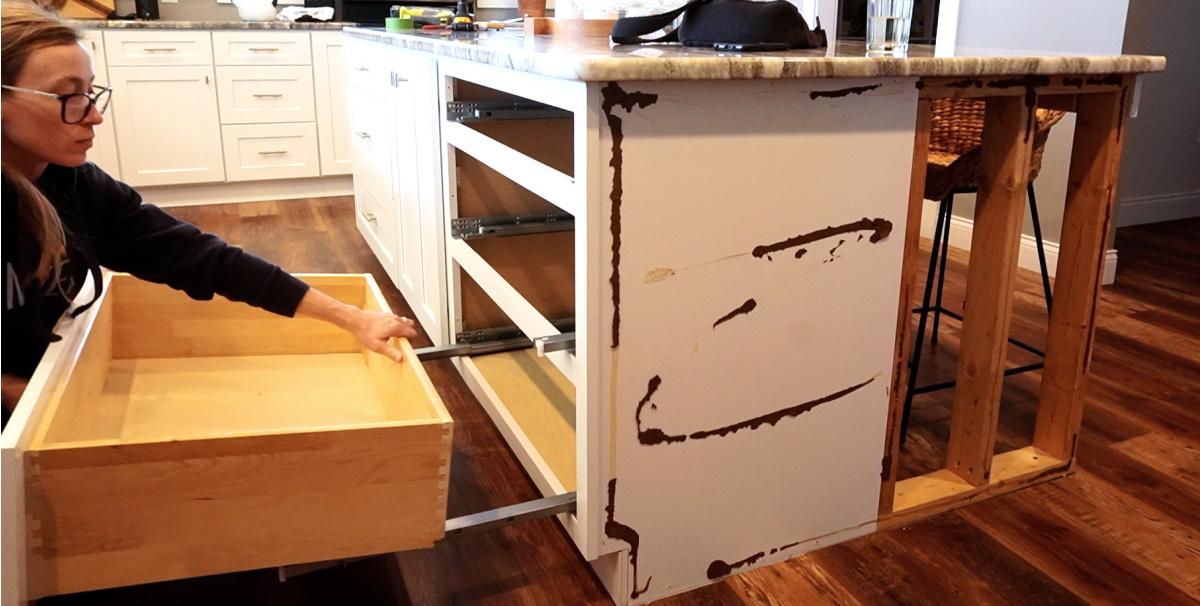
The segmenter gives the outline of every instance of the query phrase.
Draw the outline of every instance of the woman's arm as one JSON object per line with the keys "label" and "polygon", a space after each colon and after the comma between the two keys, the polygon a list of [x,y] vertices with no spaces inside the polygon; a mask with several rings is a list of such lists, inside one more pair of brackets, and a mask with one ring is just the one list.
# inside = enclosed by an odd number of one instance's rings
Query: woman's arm
{"label": "woman's arm", "polygon": [[398,362],[403,359],[401,351],[388,342],[391,337],[411,338],[416,336],[413,320],[388,313],[363,310],[336,300],[314,288],[310,288],[305,294],[296,310],[296,315],[326,321],[351,333],[367,348]]}

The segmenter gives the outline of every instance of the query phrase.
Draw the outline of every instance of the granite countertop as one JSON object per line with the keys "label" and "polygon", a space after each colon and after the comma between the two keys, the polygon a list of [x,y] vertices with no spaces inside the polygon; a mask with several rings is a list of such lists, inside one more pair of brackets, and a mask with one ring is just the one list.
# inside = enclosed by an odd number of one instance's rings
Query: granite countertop
{"label": "granite countertop", "polygon": [[904,57],[868,57],[862,41],[839,41],[833,48],[774,52],[730,52],[668,44],[611,45],[605,37],[579,38],[542,36],[526,37],[521,29],[471,33],[389,32],[381,28],[347,27],[347,36],[380,42],[404,48],[558,78],[587,81],[674,80],[710,80],[943,76],[977,76],[1140,73],[1162,71],[1165,67],[1164,57],[1124,55],[1102,56],[1045,53],[1036,55],[992,50],[956,50],[955,56],[935,58],[933,45],[912,45]]}
{"label": "granite countertop", "polygon": [[85,29],[196,29],[219,30],[340,30],[345,27],[355,25],[355,23],[339,22],[303,22],[271,21],[257,22],[235,21],[183,21],[161,20],[123,20],[83,19],[67,21],[73,26]]}

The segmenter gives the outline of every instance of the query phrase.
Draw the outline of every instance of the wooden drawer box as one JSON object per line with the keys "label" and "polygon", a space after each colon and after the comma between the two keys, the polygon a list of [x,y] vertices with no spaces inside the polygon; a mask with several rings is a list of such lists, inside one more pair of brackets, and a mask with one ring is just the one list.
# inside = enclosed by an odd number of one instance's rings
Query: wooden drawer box
{"label": "wooden drawer box", "polygon": [[[62,341],[50,349],[4,434],[5,601],[10,604],[12,581],[28,583],[23,598],[426,547],[443,536],[452,421],[407,342],[399,343],[407,359],[400,365],[361,348],[351,336],[316,320],[283,318],[222,299],[199,303],[176,291],[124,275],[112,276],[100,303],[72,323]],[[313,275],[304,279],[337,299],[369,308],[387,309],[371,276]]]}

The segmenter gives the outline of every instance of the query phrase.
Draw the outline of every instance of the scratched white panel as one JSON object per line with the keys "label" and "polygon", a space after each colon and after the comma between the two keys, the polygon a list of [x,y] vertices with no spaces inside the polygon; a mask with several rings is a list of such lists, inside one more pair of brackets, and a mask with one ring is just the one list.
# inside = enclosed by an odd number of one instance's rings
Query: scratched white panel
{"label": "scratched white panel", "polygon": [[[706,583],[713,574],[745,570],[873,530],[878,501],[917,93],[912,80],[831,80],[692,83],[626,83],[605,89],[611,105],[601,113],[604,197],[601,218],[604,322],[619,320],[615,391],[615,495],[606,542],[638,544],[634,601],[646,601]],[[613,355],[611,330],[603,329],[604,355]],[[614,239],[619,256],[617,286],[612,285]],[[627,111],[618,101],[645,103]]]}

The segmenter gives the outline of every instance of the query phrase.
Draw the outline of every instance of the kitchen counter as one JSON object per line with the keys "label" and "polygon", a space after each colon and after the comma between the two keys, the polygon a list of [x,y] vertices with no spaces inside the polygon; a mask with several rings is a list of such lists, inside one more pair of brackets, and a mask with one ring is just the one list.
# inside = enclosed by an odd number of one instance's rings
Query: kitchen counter
{"label": "kitchen counter", "polygon": [[217,30],[338,30],[355,24],[344,22],[297,22],[277,21],[257,22],[235,21],[183,21],[161,20],[126,20],[112,19],[108,20],[89,19],[85,20],[67,20],[72,26],[87,29],[194,29]]}
{"label": "kitchen counter", "polygon": [[1163,71],[1166,59],[1159,57],[1125,55],[1113,56],[1077,55],[1046,53],[1038,56],[995,50],[956,50],[954,56],[935,57],[933,45],[911,45],[906,57],[868,57],[861,41],[842,41],[832,48],[758,53],[741,53],[668,45],[610,45],[608,38],[527,37],[520,30],[454,34],[432,33],[393,33],[380,28],[347,27],[346,35],[413,50],[552,77],[580,81],[678,80],[729,80],[762,79],[961,76],[1101,75]]}

